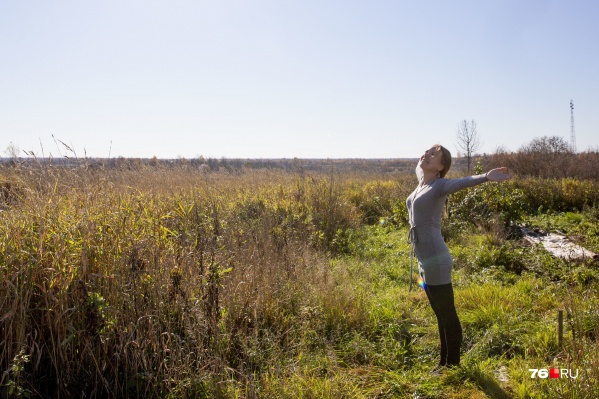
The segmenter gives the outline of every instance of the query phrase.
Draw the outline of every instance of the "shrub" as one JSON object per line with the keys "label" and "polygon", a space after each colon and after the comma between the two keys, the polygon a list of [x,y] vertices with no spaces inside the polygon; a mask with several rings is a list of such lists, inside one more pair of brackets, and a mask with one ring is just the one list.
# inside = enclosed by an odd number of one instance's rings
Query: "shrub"
{"label": "shrub", "polygon": [[528,209],[532,212],[557,212],[580,211],[587,207],[595,207],[599,202],[599,183],[588,180],[579,180],[571,178],[557,179],[538,179],[527,178],[523,179],[516,179],[512,184],[519,189],[525,194],[525,200],[528,205]]}
{"label": "shrub", "polygon": [[503,228],[507,229],[521,221],[527,209],[526,197],[523,191],[508,182],[499,184],[493,183],[483,184],[467,190],[462,190],[449,197],[448,203],[449,223],[460,226],[475,225],[481,226],[489,230],[494,222],[498,222]]}
{"label": "shrub", "polygon": [[374,181],[363,184],[350,186],[346,194],[350,202],[361,212],[362,222],[366,224],[371,225],[378,223],[382,220],[386,220],[396,224],[407,222],[407,211],[404,216],[405,202],[406,198],[409,194],[406,189],[407,186],[398,181]]}

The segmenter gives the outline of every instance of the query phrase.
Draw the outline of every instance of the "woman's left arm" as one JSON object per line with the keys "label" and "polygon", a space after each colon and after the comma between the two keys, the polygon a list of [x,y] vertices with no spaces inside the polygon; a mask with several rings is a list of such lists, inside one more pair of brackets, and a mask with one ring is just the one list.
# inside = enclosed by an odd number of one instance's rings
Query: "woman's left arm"
{"label": "woman's left arm", "polygon": [[503,167],[490,170],[485,174],[445,180],[444,184],[441,190],[441,194],[447,195],[452,194],[462,189],[475,186],[482,183],[489,181],[502,182],[511,178],[511,175],[507,173],[507,168]]}

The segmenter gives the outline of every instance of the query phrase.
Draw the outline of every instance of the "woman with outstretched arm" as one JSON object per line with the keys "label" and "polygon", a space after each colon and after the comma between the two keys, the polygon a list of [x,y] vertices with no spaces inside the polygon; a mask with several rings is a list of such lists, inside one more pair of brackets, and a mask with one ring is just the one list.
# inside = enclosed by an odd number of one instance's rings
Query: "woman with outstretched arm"
{"label": "woman with outstretched arm", "polygon": [[441,222],[443,210],[448,195],[465,188],[474,186],[489,181],[501,182],[510,178],[506,168],[493,169],[485,174],[447,180],[445,176],[451,165],[451,153],[439,144],[433,146],[422,155],[416,168],[419,184],[409,196],[406,202],[409,214],[410,224],[409,238],[418,262],[421,285],[424,289],[437,319],[441,346],[439,364],[432,372],[439,373],[446,367],[457,366],[460,362],[460,348],[462,341],[462,330],[455,307],[451,276],[453,261],[441,233]]}

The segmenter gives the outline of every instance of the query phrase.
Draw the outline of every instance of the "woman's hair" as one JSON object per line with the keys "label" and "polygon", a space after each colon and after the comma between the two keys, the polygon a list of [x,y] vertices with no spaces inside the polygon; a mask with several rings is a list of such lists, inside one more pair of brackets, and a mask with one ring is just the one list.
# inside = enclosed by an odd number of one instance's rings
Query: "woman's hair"
{"label": "woman's hair", "polygon": [[439,173],[439,175],[442,179],[446,175],[450,168],[452,160],[452,157],[450,151],[446,149],[446,148],[439,144],[436,144],[434,147],[439,151],[441,152],[442,156],[441,162],[442,162],[443,168]]}

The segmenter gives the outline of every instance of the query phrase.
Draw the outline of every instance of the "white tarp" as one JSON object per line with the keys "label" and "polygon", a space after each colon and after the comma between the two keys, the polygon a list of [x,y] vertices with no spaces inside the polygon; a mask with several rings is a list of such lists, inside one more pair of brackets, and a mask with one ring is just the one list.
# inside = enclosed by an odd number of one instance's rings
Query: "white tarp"
{"label": "white tarp", "polygon": [[556,257],[567,259],[576,259],[597,258],[598,255],[586,249],[581,246],[570,241],[564,236],[552,233],[540,233],[530,229],[522,228],[523,237],[530,242],[537,244],[542,244],[545,249]]}

